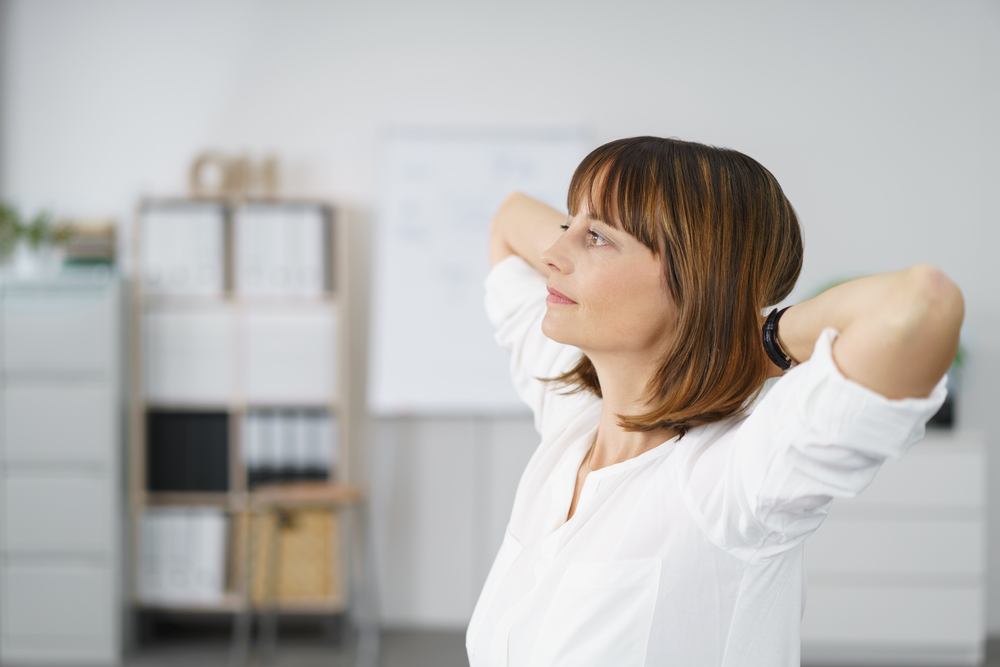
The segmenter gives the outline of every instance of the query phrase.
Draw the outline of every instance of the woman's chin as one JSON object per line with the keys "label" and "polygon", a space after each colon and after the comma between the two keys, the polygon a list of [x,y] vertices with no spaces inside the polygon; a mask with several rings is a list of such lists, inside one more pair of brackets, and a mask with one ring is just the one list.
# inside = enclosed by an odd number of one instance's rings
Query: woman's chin
{"label": "woman's chin", "polygon": [[548,311],[542,321],[541,327],[543,334],[548,338],[558,343],[565,344],[570,344],[564,339],[562,328],[557,323],[553,322]]}
{"label": "woman's chin", "polygon": [[573,332],[572,328],[563,323],[558,322],[557,318],[552,318],[547,314],[543,319],[541,326],[542,331],[545,336],[555,342],[562,344],[576,346],[580,342],[577,337],[573,336]]}

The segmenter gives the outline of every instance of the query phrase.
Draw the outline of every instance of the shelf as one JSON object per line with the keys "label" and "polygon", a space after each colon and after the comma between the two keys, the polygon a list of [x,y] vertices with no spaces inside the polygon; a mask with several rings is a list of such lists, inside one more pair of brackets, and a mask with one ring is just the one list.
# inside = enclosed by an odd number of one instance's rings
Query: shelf
{"label": "shelf", "polygon": [[201,603],[197,602],[148,602],[140,599],[135,601],[135,606],[139,609],[146,611],[159,611],[177,613],[208,614],[215,613],[232,613],[244,609],[243,597],[233,593],[226,593],[218,601]]}
{"label": "shelf", "polygon": [[356,504],[365,498],[366,492],[361,488],[349,485],[315,481],[300,481],[263,484],[252,491],[208,492],[162,492],[146,493],[145,504],[149,506],[216,506],[227,507],[233,511],[241,511],[252,506],[257,507],[275,506],[285,508],[298,508],[348,506]]}
{"label": "shelf", "polygon": [[[134,603],[139,610],[183,614],[202,614],[235,613],[245,610],[245,603],[243,597],[233,593],[227,593],[219,601],[210,603],[182,602],[173,603],[169,602],[148,602],[139,600]],[[279,603],[276,610],[278,613],[307,615],[314,614],[333,614],[342,612],[346,610],[345,602],[338,600],[329,601],[301,602],[289,602]],[[254,613],[267,612],[270,608],[262,605],[254,605]]]}
{"label": "shelf", "polygon": [[232,507],[241,502],[245,504],[243,499],[232,497],[238,493],[241,497],[243,492],[181,492],[146,492],[146,505],[151,506],[215,506]]}
{"label": "shelf", "polygon": [[166,412],[210,412],[214,413],[223,412],[234,412],[234,404],[226,403],[219,401],[205,401],[191,400],[193,401],[181,400],[172,401],[164,400],[156,400],[154,401],[147,401],[144,405],[145,411]]}
{"label": "shelf", "polygon": [[205,294],[194,294],[168,293],[144,291],[142,297],[146,308],[154,307],[169,307],[173,308],[194,307],[203,308],[227,306],[232,306],[235,299],[231,293],[227,292],[209,295]]}
{"label": "shelf", "polygon": [[[273,526],[272,512],[277,508],[348,509],[364,496],[339,484],[332,493],[326,484],[304,496],[300,490],[275,496],[245,489],[250,478],[245,459],[251,436],[248,426],[255,410],[296,424],[295,438],[285,423],[270,434],[269,461],[294,449],[289,443],[314,439],[301,437],[319,413],[329,417],[331,452],[336,452],[336,465],[325,466],[337,482],[348,482],[350,469],[349,386],[343,375],[348,367],[346,326],[350,316],[346,239],[340,214],[326,203],[306,200],[205,198],[198,200],[145,200],[140,207],[135,236],[136,268],[139,276],[150,276],[161,282],[133,282],[131,342],[132,382],[137,390],[129,405],[134,419],[130,440],[133,553],[141,551],[141,528],[148,508],[153,522],[167,516],[168,522],[189,514],[226,515],[224,594],[211,602],[171,601],[169,593],[153,602],[140,599],[139,591],[148,591],[136,580],[130,584],[137,609],[182,614],[234,613],[246,609],[247,598],[237,592],[253,520]],[[222,267],[223,281],[167,281],[162,269],[172,262],[176,251],[146,253],[155,261],[143,272],[145,247],[146,211],[189,203],[221,206],[221,246],[214,236],[202,244],[219,252],[214,268]],[[193,437],[179,426],[165,436],[152,440],[157,417],[161,434],[166,433],[162,413],[186,414],[226,413],[226,484],[150,481],[150,465],[158,472],[172,470],[160,454],[169,450],[172,462],[180,461]],[[295,237],[302,271],[266,281],[248,268],[272,265],[258,260],[265,256],[274,222],[267,211],[240,211],[241,206],[252,203],[322,206],[322,236],[314,235],[316,213],[290,211],[293,226],[308,227],[309,237]],[[329,553],[329,588],[316,588],[316,597],[278,604],[278,614],[332,614],[346,610],[350,575],[345,568],[350,558],[336,519],[330,518],[322,544],[339,551]],[[267,232],[250,246],[250,222]],[[316,531],[296,535],[295,527],[282,525],[294,539],[312,538]],[[322,249],[325,274],[320,282],[315,260]],[[300,290],[299,294],[271,294],[271,288]],[[163,232],[163,218],[147,226],[156,233]],[[204,216],[206,224],[219,225],[215,212]],[[173,287],[204,292],[165,292],[164,287]],[[217,435],[212,438],[213,447],[224,439]],[[195,228],[192,239],[206,236]],[[185,464],[190,472],[203,467]]]}
{"label": "shelf", "polygon": [[[280,613],[295,614],[329,614],[338,613],[346,610],[346,605],[341,601],[331,601],[329,602],[289,602],[279,603],[277,610]],[[264,608],[258,607],[258,611]]]}
{"label": "shelf", "polygon": [[240,294],[235,296],[235,300],[246,307],[285,310],[293,310],[299,308],[315,308],[319,306],[338,306],[341,298],[335,293],[328,293],[321,295],[300,295],[292,294],[284,295]]}
{"label": "shelf", "polygon": [[255,398],[246,401],[229,411],[234,412],[244,412],[250,410],[328,410],[332,412],[337,412],[341,411],[340,401],[336,399],[324,401],[312,400],[298,400],[281,398],[269,399],[261,399]]}
{"label": "shelf", "polygon": [[254,399],[226,404],[215,401],[200,402],[196,401],[148,401],[143,405],[145,412],[226,412],[232,415],[240,415],[248,411],[265,410],[325,410],[337,415],[342,409],[340,400],[326,401],[284,399],[262,400]]}
{"label": "shelf", "polygon": [[292,482],[261,485],[250,494],[250,502],[254,508],[316,508],[345,507],[358,504],[365,498],[365,492],[360,487],[344,484],[332,484],[325,482]]}
{"label": "shelf", "polygon": [[142,296],[146,309],[155,308],[200,308],[230,306],[240,304],[249,307],[272,308],[286,310],[293,310],[297,308],[314,308],[318,306],[337,306],[341,300],[336,292],[318,295],[280,294],[244,294],[234,291],[228,291],[212,295],[152,292],[144,291]]}

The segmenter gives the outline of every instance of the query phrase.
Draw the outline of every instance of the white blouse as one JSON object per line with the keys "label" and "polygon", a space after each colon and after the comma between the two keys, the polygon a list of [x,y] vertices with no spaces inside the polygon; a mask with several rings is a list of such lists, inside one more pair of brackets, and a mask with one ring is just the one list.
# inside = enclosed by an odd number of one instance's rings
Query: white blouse
{"label": "white blouse", "polygon": [[588,474],[573,518],[566,521],[579,467],[595,438],[602,401],[590,394],[559,395],[557,387],[536,380],[566,371],[581,357],[578,349],[552,342],[540,331],[547,295],[545,278],[517,255],[497,263],[486,280],[486,308],[500,344],[511,351],[511,371],[516,390],[532,410],[542,439],[520,480],[508,528],[468,627],[466,642],[471,666],[586,667],[701,666],[798,667],[800,623],[805,602],[804,541],[823,521],[835,497],[853,497],[868,486],[886,457],[899,458],[923,436],[925,423],[939,408],[947,394],[943,377],[928,398],[889,399],[843,376],[832,360],[831,346],[839,332],[829,327],[818,338],[811,358],[768,384],[747,416],[692,429],[678,442],[676,437],[637,457]]}

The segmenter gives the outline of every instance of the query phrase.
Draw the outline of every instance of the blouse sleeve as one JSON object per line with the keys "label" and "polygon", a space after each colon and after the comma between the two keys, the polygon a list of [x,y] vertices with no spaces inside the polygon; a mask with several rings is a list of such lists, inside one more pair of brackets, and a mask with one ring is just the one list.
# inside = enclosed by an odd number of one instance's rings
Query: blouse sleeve
{"label": "blouse sleeve", "polygon": [[704,530],[717,545],[744,557],[775,555],[798,544],[819,527],[836,497],[854,497],[868,486],[886,458],[898,459],[924,435],[926,422],[937,412],[946,397],[946,377],[942,377],[928,397],[893,400],[843,376],[832,357],[832,344],[840,332],[830,327],[821,332],[811,358],[779,378],[736,428],[712,446],[695,447],[684,466],[687,472],[685,499],[696,512]]}
{"label": "blouse sleeve", "polygon": [[546,311],[545,300],[547,296],[546,278],[520,257],[512,255],[493,266],[485,282],[485,304],[488,317],[496,330],[495,339],[503,347],[511,351],[510,370],[515,390],[519,396],[533,411],[536,429],[544,436],[560,426],[580,408],[598,398],[584,392],[567,395],[561,394],[564,388],[553,383],[543,383],[538,378],[554,377],[569,370],[579,361],[581,354],[577,348],[552,341],[542,333],[541,324]]}

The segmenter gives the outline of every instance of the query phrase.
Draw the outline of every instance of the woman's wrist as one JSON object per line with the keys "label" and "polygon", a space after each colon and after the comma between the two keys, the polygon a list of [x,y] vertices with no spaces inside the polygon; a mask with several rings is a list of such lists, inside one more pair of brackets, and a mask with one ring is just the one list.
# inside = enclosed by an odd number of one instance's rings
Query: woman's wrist
{"label": "woman's wrist", "polygon": [[768,315],[762,328],[762,342],[766,353],[774,365],[783,372],[797,365],[798,361],[783,349],[777,337],[777,331],[781,318],[791,307],[789,306],[782,309],[773,309]]}
{"label": "woman's wrist", "polygon": [[801,309],[797,303],[794,307],[789,307],[778,322],[775,332],[776,341],[781,350],[797,365],[809,359],[816,339],[812,339],[812,347],[805,342],[808,336],[802,336],[803,329],[800,324]]}
{"label": "woman's wrist", "polygon": [[837,311],[832,300],[828,299],[818,302],[819,296],[790,306],[777,323],[775,334],[776,341],[781,350],[798,365],[810,359],[817,340],[824,328],[832,326],[842,332],[845,323]]}

